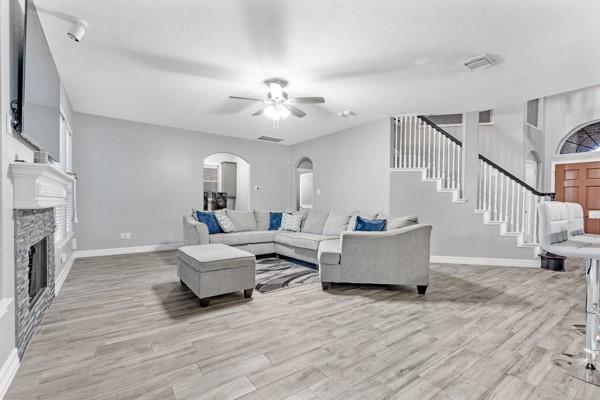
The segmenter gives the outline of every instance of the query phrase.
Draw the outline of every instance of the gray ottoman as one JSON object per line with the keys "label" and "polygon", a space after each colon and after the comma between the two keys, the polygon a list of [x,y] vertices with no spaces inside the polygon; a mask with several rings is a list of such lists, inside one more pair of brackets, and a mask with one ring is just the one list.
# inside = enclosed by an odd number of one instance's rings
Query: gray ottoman
{"label": "gray ottoman", "polygon": [[243,290],[246,298],[251,298],[255,284],[255,268],[256,260],[254,254],[223,244],[207,244],[203,245],[184,246],[177,250],[177,270],[179,279],[200,298],[201,307],[209,306],[209,297]]}

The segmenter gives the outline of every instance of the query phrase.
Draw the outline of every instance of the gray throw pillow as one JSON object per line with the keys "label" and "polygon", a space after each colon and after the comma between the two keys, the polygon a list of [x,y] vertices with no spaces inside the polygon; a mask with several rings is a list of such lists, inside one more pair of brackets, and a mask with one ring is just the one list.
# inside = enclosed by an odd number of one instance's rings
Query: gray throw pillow
{"label": "gray throw pillow", "polygon": [[356,212],[353,212],[349,220],[347,230],[350,231],[354,231],[355,229],[356,221],[356,217],[359,216],[364,219],[370,219],[368,220],[376,219],[377,214],[373,214],[365,213],[358,211],[354,211]]}
{"label": "gray throw pillow", "polygon": [[333,212],[330,212],[327,218],[323,228],[323,235],[339,235],[343,231],[347,229],[349,220],[350,220],[350,216],[348,215],[337,214]]}
{"label": "gray throw pillow", "polygon": [[406,216],[388,219],[386,229],[388,231],[405,227],[416,224],[418,224],[418,216],[414,215],[409,215],[411,216]]}
{"label": "gray throw pillow", "polygon": [[307,233],[322,234],[324,225],[328,215],[319,213],[313,210],[310,210],[301,231]]}
{"label": "gray throw pillow", "polygon": [[257,230],[262,231],[266,231],[269,229],[270,221],[270,213],[269,211],[265,211],[255,210],[254,212],[257,225]]}
{"label": "gray throw pillow", "polygon": [[227,210],[226,214],[231,220],[236,228],[236,231],[240,232],[247,231],[252,231],[257,230],[257,224],[254,212],[250,211],[239,211]]}

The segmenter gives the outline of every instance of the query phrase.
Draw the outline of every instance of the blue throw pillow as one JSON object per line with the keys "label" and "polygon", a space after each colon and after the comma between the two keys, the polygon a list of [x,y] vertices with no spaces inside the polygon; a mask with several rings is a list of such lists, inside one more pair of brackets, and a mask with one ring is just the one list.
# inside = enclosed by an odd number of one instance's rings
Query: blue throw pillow
{"label": "blue throw pillow", "polygon": [[210,234],[222,233],[221,227],[219,225],[215,215],[213,212],[207,212],[197,211],[196,213],[198,221],[203,223],[207,225],[209,233]]}
{"label": "blue throw pillow", "polygon": [[384,219],[376,219],[372,220],[364,219],[357,215],[355,227],[354,231],[383,231],[387,221]]}
{"label": "blue throw pillow", "polygon": [[281,226],[282,218],[282,213],[280,212],[271,212],[269,213],[270,219],[269,226],[269,230],[279,230]]}

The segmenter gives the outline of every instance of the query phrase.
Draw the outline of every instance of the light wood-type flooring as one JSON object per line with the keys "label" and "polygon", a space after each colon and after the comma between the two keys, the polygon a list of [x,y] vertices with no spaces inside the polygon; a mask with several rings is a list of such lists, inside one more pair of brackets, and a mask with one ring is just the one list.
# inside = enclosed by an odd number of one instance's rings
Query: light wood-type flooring
{"label": "light wood-type flooring", "polygon": [[571,378],[552,364],[551,355],[565,351],[575,353],[583,347],[583,338],[571,325],[584,323],[584,262],[573,262],[563,274],[539,269],[450,265],[432,265],[431,282],[426,296],[418,296],[415,287],[390,288],[371,286],[338,285],[325,293],[318,283],[265,294],[254,292],[253,299],[244,299],[242,293],[220,296],[207,308],[200,308],[198,299],[177,281],[174,251],[77,259],[62,289],[37,330],[5,399],[178,399],[239,399],[300,400],[363,399],[466,400],[475,399],[524,400],[555,399],[600,399],[600,388]]}

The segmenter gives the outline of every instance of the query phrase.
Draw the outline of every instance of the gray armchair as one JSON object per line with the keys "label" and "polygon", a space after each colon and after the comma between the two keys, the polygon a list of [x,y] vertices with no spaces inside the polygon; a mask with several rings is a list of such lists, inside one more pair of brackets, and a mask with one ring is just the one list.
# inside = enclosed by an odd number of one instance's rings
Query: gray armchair
{"label": "gray armchair", "polygon": [[325,241],[321,243],[318,256],[321,279],[323,289],[327,290],[332,282],[401,285],[416,285],[419,293],[424,294],[429,283],[430,257],[430,240],[432,225],[417,224],[389,231],[377,232],[342,232],[340,240]]}

